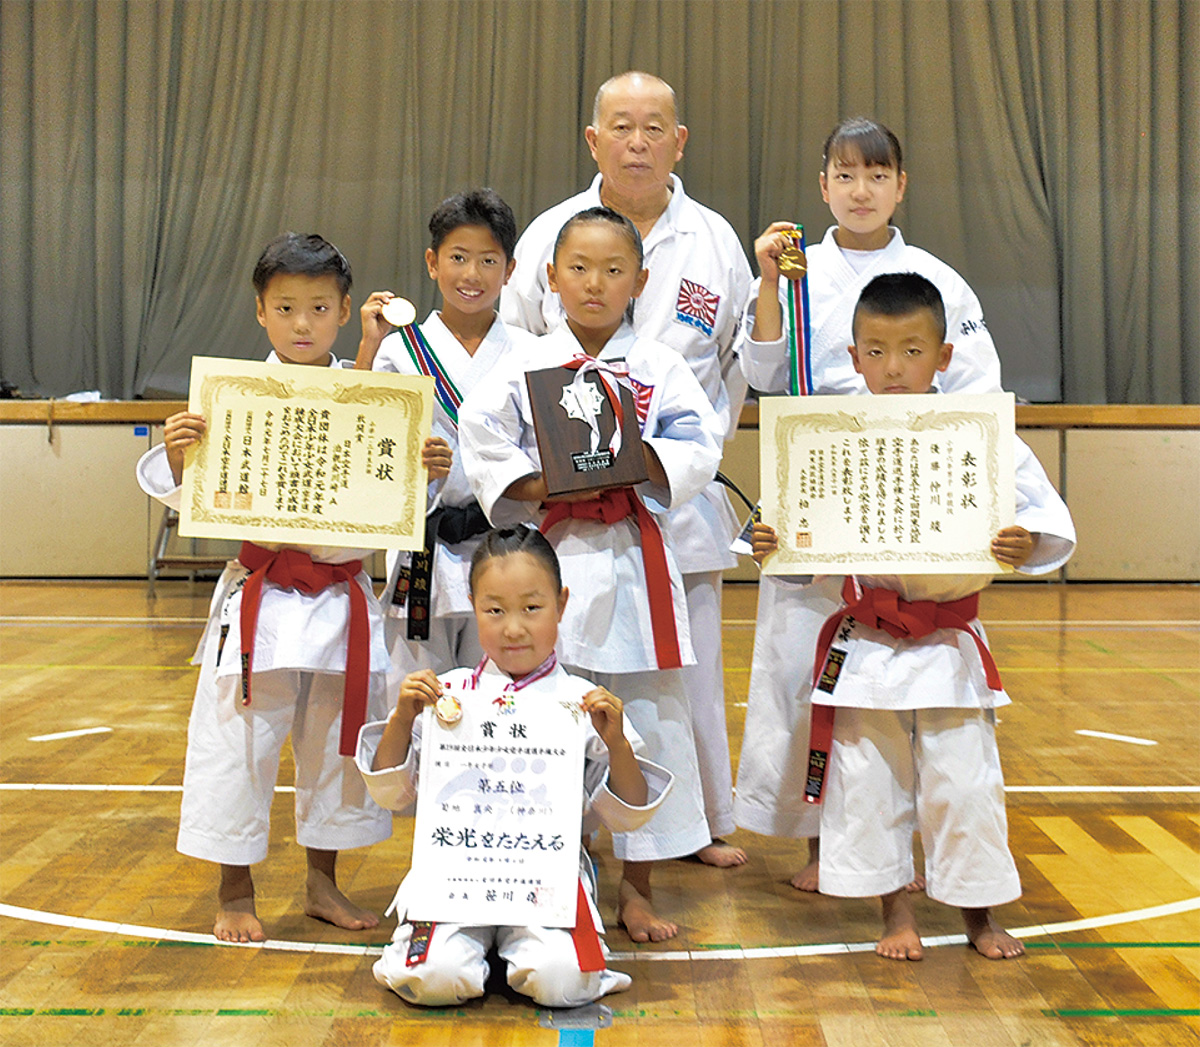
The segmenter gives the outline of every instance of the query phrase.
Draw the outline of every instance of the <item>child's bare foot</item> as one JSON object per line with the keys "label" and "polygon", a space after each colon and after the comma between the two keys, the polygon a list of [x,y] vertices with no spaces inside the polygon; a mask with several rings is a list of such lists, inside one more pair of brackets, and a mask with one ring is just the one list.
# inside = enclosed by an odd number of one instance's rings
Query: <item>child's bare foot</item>
{"label": "child's bare foot", "polygon": [[1025,950],[1022,943],[999,926],[992,917],[989,909],[985,908],[977,909],[963,908],[962,912],[967,936],[969,944],[984,957],[995,960],[1010,959],[1024,954]]}
{"label": "child's bare foot", "polygon": [[362,930],[371,929],[379,925],[379,916],[354,904],[344,895],[330,876],[324,872],[310,866],[307,873],[305,913],[309,916],[348,930]]}
{"label": "child's bare foot", "polygon": [[261,923],[256,916],[254,897],[249,897],[220,903],[213,930],[214,936],[220,940],[230,942],[260,942],[266,940],[266,935]]}
{"label": "child's bare foot", "polygon": [[923,950],[917,928],[911,900],[906,889],[902,889],[881,897],[884,921],[884,934],[877,943],[875,951],[881,956],[889,959],[917,961],[923,959]]}
{"label": "child's bare foot", "polygon": [[819,891],[819,837],[808,838],[808,864],[791,878],[790,885],[797,890],[815,893]]}
{"label": "child's bare foot", "polygon": [[617,917],[618,924],[624,927],[630,938],[636,942],[663,941],[677,936],[678,928],[676,924],[658,917],[653,908],[651,900],[626,879],[622,879],[620,884]]}
{"label": "child's bare foot", "polygon": [[230,942],[256,942],[266,940],[266,934],[256,914],[254,888],[249,867],[221,865],[221,880],[218,894],[219,906],[213,929],[214,936],[219,940]]}
{"label": "child's bare foot", "polygon": [[742,849],[715,837],[710,843],[696,852],[694,857],[703,863],[712,866],[725,868],[745,864],[747,860],[746,852]]}

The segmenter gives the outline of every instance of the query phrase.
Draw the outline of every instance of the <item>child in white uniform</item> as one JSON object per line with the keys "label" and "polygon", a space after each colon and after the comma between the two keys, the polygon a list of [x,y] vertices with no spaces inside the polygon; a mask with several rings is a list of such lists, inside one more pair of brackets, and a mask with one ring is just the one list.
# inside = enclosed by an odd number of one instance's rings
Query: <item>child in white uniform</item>
{"label": "child in white uniform", "polygon": [[[912,833],[919,827],[924,845],[928,896],[961,908],[969,942],[983,955],[997,960],[1021,954],[1024,947],[993,920],[991,909],[1020,897],[1019,876],[1008,848],[1003,782],[994,730],[994,708],[1008,703],[976,617],[977,595],[991,576],[912,575],[845,579],[842,586],[844,605],[821,632],[819,683],[807,682],[808,700],[837,708],[820,817],[821,845],[819,888],[823,893],[853,897],[881,895],[885,930],[875,950],[886,958],[918,960],[923,956],[910,894],[905,888],[913,880]],[[937,288],[916,273],[878,276],[863,292],[855,317],[851,362],[873,394],[929,392],[935,374],[946,371],[952,354]],[[1047,573],[1068,560],[1076,538],[1070,515],[1029,449],[1018,438],[1015,453],[1018,524],[1001,529],[991,544],[995,559],[1030,574]],[[899,617],[913,618],[926,611],[960,615],[961,627],[900,626]],[[759,563],[777,547],[774,530],[759,523],[752,538]],[[885,608],[898,595],[899,616]]]}
{"label": "child in white uniform", "polygon": [[480,653],[469,598],[467,574],[473,552],[489,524],[472,493],[458,456],[457,404],[515,348],[536,341],[528,332],[506,326],[495,313],[496,302],[515,265],[516,221],[510,208],[494,190],[483,188],[456,194],[441,202],[429,219],[431,242],[424,256],[430,278],[436,281],[442,300],[441,309],[432,311],[420,329],[433,359],[424,358],[409,332],[394,331],[382,314],[385,305],[395,296],[389,291],[372,292],[360,310],[363,332],[355,367],[408,374],[431,373],[431,364],[448,378],[447,387],[435,400],[431,442],[450,474],[430,484],[427,544],[433,555],[388,554],[388,583],[380,599],[386,616],[385,629],[396,681],[416,669],[430,668],[437,672],[479,661]]}
{"label": "child in white uniform", "polygon": [[[900,143],[888,128],[862,117],[841,122],[826,139],[820,179],[822,194],[838,223],[806,251],[811,323],[810,363],[813,394],[863,394],[867,389],[846,351],[851,339],[852,314],[862,289],[879,273],[918,272],[930,280],[940,291],[955,352],[947,370],[934,376],[934,386],[945,392],[1000,392],[1000,364],[975,294],[958,273],[928,252],[905,244],[898,228],[888,225],[907,188]],[[790,881],[798,890],[817,890],[818,813],[802,801],[805,775],[786,739],[807,731],[808,704],[796,700],[813,668],[795,653],[814,651],[820,626],[840,603],[840,585],[827,578],[801,590],[773,576],[760,580],[754,652],[734,811],[738,826],[768,835],[809,838],[809,861]],[[792,334],[778,262],[791,222],[774,222],[754,244],[760,272],[745,313],[738,347],[743,369],[751,385],[764,393],[789,392],[788,349]]]}
{"label": "child in white uniform", "polygon": [[[621,700],[604,689],[561,669],[555,656],[556,629],[569,600],[554,552],[540,532],[520,527],[489,532],[477,546],[470,569],[471,596],[484,656],[479,666],[438,675],[427,669],[408,675],[403,682],[399,702],[386,723],[365,724],[359,738],[358,765],[372,795],[384,806],[399,810],[413,801],[419,784],[420,721],[417,716],[426,705],[436,704],[446,688],[462,693],[473,686],[486,688],[501,680],[519,703],[524,695],[549,695],[579,702],[590,717],[581,785],[584,823],[599,821],[615,831],[631,829],[651,819],[670,786],[670,773],[639,756],[642,745],[623,717]],[[406,879],[396,895],[399,926],[374,968],[375,978],[409,1002],[432,1006],[454,1005],[482,995],[488,974],[487,951],[494,945],[507,965],[508,984],[545,1007],[579,1006],[629,986],[629,976],[606,968],[602,952],[589,963],[567,928],[412,924],[406,918]],[[600,933],[590,861],[581,847],[580,873],[589,912],[580,916]]]}
{"label": "child in white uniform", "polygon": [[[250,865],[266,858],[269,820],[281,748],[290,733],[296,768],[296,841],[308,851],[306,913],[354,931],[378,926],[378,916],[351,903],[335,885],[337,851],[385,840],[391,833],[391,816],[371,801],[348,759],[360,722],[386,712],[387,655],[381,610],[360,561],[372,550],[297,546],[266,547],[244,542],[239,559],[229,563],[217,586],[201,646],[202,665],[190,718],[178,847],[182,853],[222,865],[215,936],[225,941],[263,941],[266,935],[256,913]],[[340,251],[319,237],[288,233],[267,244],[254,270],[257,316],[275,350],[266,359],[271,364],[341,367],[331,350],[339,329],[349,319],[351,271]],[[163,441],[137,463],[138,481],[147,493],[178,509],[185,450],[205,436],[206,424],[202,415],[185,412],[167,418]],[[322,577],[324,588],[302,592],[289,579],[291,568]],[[347,672],[349,643],[368,655],[365,679]],[[245,670],[242,665],[242,627],[253,637]]]}
{"label": "child in white uniform", "polygon": [[[625,861],[619,918],[634,940],[661,940],[677,933],[676,925],[655,915],[648,896],[651,861],[690,855],[709,843],[688,702],[677,667],[693,663],[686,604],[665,511],[694,497],[712,479],[720,458],[721,426],[709,402],[683,358],[666,346],[636,336],[626,321],[627,307],[646,283],[637,230],[628,219],[607,208],[593,208],[572,217],[560,231],[549,278],[563,303],[568,323],[540,340],[533,355],[514,359],[466,400],[461,416],[461,447],[468,477],[492,523],[539,522],[559,554],[564,575],[574,594],[559,637],[562,660],[624,695],[628,717],[646,743],[651,758],[669,768],[678,780],[662,813],[647,829],[614,838],[614,851]],[[635,393],[649,481],[636,487],[559,499],[548,507],[524,372],[571,364],[601,367]],[[667,618],[667,635],[656,634],[655,615]],[[645,541],[633,514],[649,524]]]}

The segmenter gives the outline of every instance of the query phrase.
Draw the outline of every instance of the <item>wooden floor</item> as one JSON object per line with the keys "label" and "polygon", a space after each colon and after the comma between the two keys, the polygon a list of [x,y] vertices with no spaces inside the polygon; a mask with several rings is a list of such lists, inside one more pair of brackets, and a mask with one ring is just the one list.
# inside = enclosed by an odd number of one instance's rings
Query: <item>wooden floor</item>
{"label": "wooden floor", "polygon": [[[415,1010],[375,985],[369,968],[391,925],[357,936],[302,916],[303,858],[292,837],[291,796],[277,795],[272,853],[255,871],[271,947],[220,947],[210,937],[215,871],[173,851],[187,719],[196,670],[187,665],[212,586],[165,582],[151,604],[141,583],[4,583],[0,585],[0,1038],[5,1045],[254,1045],[512,1044],[899,1045],[1200,1044],[1200,587],[996,585],[984,595],[983,616],[1014,704],[1000,713],[1011,835],[1026,894],[999,915],[1027,939],[1023,960],[989,963],[954,940],[931,946],[923,963],[888,963],[869,951],[878,923],[874,905],[798,894],[786,882],[800,860],[795,844],[738,833],[751,858],[747,867],[725,871],[674,861],[656,871],[656,903],[683,926],[675,942],[635,948],[616,930],[608,937],[634,987],[581,1014],[540,1012],[499,985],[483,1001],[446,1011]],[[341,857],[340,881],[355,899],[383,911],[406,864],[410,825],[399,819],[393,841]],[[740,741],[753,631],[755,589],[729,585],[725,597],[727,690],[735,759]],[[954,936],[961,930],[956,914],[923,898],[917,905],[926,936]],[[604,840],[598,858],[607,916],[611,916],[617,866]]]}

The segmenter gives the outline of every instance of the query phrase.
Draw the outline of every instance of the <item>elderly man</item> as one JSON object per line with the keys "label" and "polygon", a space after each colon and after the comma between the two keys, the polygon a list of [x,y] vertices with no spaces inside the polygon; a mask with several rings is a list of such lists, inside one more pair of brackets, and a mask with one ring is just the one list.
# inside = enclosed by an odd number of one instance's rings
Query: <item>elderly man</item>
{"label": "elderly man", "polygon": [[[515,247],[516,269],[501,298],[500,313],[504,322],[542,335],[563,321],[559,297],[548,289],[546,269],[558,231],[572,214],[603,203],[631,219],[642,234],[649,277],[644,291],[635,303],[633,325],[638,334],[670,345],[685,357],[731,436],[746,388],[732,350],[736,329],[753,277],[739,238],[724,217],[690,199],[672,168],[682,157],[689,131],[678,120],[674,90],[657,76],[628,71],[605,82],[596,94],[592,123],[584,135],[600,172],[587,190],[547,210],[530,224]],[[671,514],[668,531],[686,586],[692,637],[699,664],[682,669],[689,698],[710,843],[695,853],[703,862],[726,866],[744,863],[746,854],[718,839],[733,830],[730,760],[725,718],[720,605],[721,572],[736,562],[728,550],[738,525],[724,488],[715,481],[703,494]],[[643,898],[626,897],[626,887],[643,879],[627,862],[620,917],[634,940],[660,940],[674,935],[675,926],[654,916],[648,900],[649,873],[645,872]]]}

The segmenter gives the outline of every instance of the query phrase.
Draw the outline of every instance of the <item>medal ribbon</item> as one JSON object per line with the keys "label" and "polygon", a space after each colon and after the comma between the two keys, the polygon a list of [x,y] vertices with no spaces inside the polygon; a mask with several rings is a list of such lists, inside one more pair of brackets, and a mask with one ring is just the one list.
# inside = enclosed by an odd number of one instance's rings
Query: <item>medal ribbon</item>
{"label": "medal ribbon", "polygon": [[[787,303],[789,326],[789,341],[788,346],[790,395],[812,395],[813,389],[809,300],[806,271],[800,278],[787,280]],[[800,251],[806,253],[806,246],[803,225],[796,225]]]}
{"label": "medal ribbon", "polygon": [[[992,655],[980,636],[971,628],[970,621],[978,616],[978,592],[957,601],[942,603],[935,601],[907,601],[891,590],[859,586],[851,576],[844,580],[842,595],[844,606],[827,619],[820,632],[814,664],[814,687],[832,692],[840,667],[840,660],[835,666],[830,658],[833,639],[845,618],[852,618],[868,627],[883,630],[893,637],[919,639],[943,627],[967,632],[974,641],[981,658],[988,686],[994,691],[1002,688],[1000,676]],[[804,797],[807,802],[820,804],[831,745],[835,706],[813,703],[811,717],[809,754],[809,770]]]}
{"label": "medal ribbon", "polygon": [[548,511],[539,529],[545,534],[560,521],[570,518],[591,519],[610,525],[631,516],[635,518],[640,534],[644,573],[657,663],[659,669],[682,668],[682,663],[665,548],[661,532],[653,515],[631,487],[622,487],[603,490],[598,498],[577,502],[550,501],[546,503]]}
{"label": "medal ribbon", "polygon": [[314,594],[336,583],[347,581],[350,599],[350,614],[346,658],[342,720],[339,748],[340,755],[354,756],[359,730],[365,721],[370,663],[370,629],[366,597],[356,578],[363,566],[360,560],[337,564],[316,563],[306,552],[295,549],[272,551],[248,542],[243,542],[237,560],[252,572],[244,583],[240,613],[242,688],[242,706],[251,703],[251,675],[257,620],[264,581],[269,579],[279,587]]}
{"label": "medal ribbon", "polygon": [[462,400],[462,396],[434,351],[424,336],[418,324],[414,323],[398,329],[408,353],[421,374],[432,377],[435,383],[435,396],[444,411],[454,425],[458,425],[458,409]]}
{"label": "medal ribbon", "polygon": [[[551,674],[558,665],[556,653],[552,650],[550,654],[535,670],[518,680],[510,680],[505,686],[502,693],[517,692]],[[489,658],[486,654],[473,671],[466,686],[476,690]]]}

